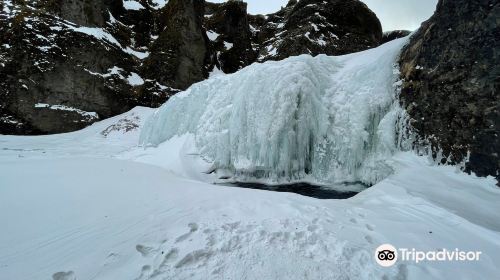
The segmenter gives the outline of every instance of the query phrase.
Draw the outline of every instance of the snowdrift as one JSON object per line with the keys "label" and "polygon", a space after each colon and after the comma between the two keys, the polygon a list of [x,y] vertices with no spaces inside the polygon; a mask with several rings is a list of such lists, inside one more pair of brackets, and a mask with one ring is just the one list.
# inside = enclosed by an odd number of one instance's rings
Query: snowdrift
{"label": "snowdrift", "polygon": [[315,57],[304,55],[287,59],[283,61],[254,64],[232,75],[218,76],[197,84],[172,98],[152,115],[142,130],[140,142],[145,145],[157,145],[177,135],[191,133],[195,136],[196,146],[201,156],[206,160],[214,163],[214,167],[220,172],[229,173],[238,181],[263,180],[269,182],[307,181],[322,184],[333,184],[345,182],[361,182],[373,185],[393,172],[387,161],[402,143],[398,127],[403,113],[395,97],[398,75],[395,62],[406,39],[404,38],[364,52],[338,57],[319,56]]}

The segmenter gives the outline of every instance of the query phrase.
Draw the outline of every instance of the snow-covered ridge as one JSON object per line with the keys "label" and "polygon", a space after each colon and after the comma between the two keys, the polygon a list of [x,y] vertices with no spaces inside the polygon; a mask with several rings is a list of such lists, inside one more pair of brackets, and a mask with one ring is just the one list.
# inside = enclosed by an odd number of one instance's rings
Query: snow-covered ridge
{"label": "snow-covered ridge", "polygon": [[398,121],[403,114],[395,97],[398,75],[395,62],[406,39],[400,39],[377,48],[356,54],[337,57],[303,55],[278,62],[269,62],[262,64],[254,64],[232,75],[219,76],[194,85],[186,91],[175,96],[159,109],[147,122],[141,133],[141,144],[157,145],[177,135],[194,133],[200,154],[208,161],[213,162],[216,169],[228,172],[239,180],[265,179],[273,182],[306,180],[318,183],[336,183],[348,181],[359,181],[372,185],[392,173],[392,169],[387,161],[399,147]]}

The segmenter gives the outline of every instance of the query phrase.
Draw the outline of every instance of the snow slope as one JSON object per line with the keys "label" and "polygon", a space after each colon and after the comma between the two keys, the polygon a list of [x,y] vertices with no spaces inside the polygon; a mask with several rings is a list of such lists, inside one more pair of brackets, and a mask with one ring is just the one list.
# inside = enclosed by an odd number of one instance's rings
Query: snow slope
{"label": "snow slope", "polygon": [[194,134],[197,149],[207,161],[213,162],[216,168],[234,176],[237,180],[300,181],[305,180],[323,184],[360,181],[367,184],[373,184],[390,174],[392,170],[386,162],[398,148],[397,129],[398,118],[402,113],[395,96],[398,74],[394,64],[401,48],[407,41],[403,38],[364,52],[338,57],[304,55],[287,59],[283,61],[254,64],[234,74],[221,76],[196,84],[186,91],[173,97],[148,120],[140,136],[143,144],[157,145],[177,135]]}

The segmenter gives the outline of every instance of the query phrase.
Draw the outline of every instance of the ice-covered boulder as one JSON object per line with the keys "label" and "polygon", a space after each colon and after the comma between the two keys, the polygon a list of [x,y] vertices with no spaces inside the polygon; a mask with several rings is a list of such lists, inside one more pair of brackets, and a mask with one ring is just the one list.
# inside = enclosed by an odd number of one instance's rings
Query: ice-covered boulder
{"label": "ice-covered boulder", "polygon": [[296,181],[311,181],[317,183],[334,183],[359,181],[369,184],[375,183],[392,172],[386,161],[398,147],[397,123],[402,112],[395,97],[398,74],[395,62],[400,50],[406,39],[399,39],[378,48],[355,54],[337,57],[321,55],[316,57],[305,55],[290,58],[283,61],[254,64],[234,74],[219,76],[194,85],[187,90],[173,97],[157,111],[147,122],[141,133],[141,142],[146,145],[157,145],[176,135],[191,133],[195,135],[196,145],[201,155],[207,160],[213,162],[216,168],[232,175],[238,181],[265,180],[273,182]]}

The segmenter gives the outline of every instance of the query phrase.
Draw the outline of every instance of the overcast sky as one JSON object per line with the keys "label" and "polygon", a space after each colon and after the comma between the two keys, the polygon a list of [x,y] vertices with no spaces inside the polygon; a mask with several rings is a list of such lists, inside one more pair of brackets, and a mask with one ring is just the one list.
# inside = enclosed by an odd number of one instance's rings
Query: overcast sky
{"label": "overcast sky", "polygon": [[[366,3],[370,9],[376,13],[382,24],[384,31],[399,29],[415,30],[419,27],[421,22],[426,20],[433,14],[438,0],[361,0]],[[281,6],[285,6],[288,0],[243,0],[248,3],[249,12],[252,14],[265,14],[274,12],[280,9]],[[212,2],[223,2],[226,0],[208,0]]]}

